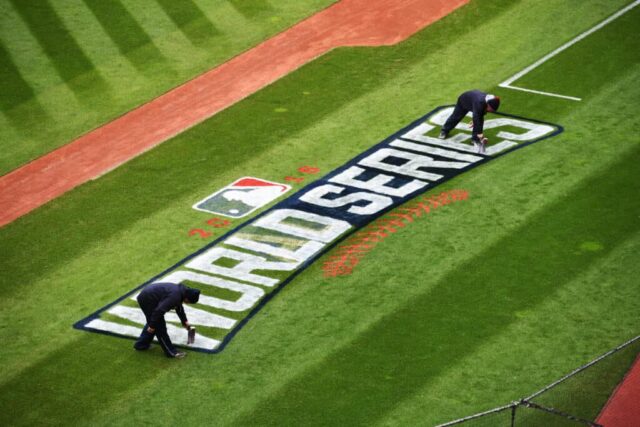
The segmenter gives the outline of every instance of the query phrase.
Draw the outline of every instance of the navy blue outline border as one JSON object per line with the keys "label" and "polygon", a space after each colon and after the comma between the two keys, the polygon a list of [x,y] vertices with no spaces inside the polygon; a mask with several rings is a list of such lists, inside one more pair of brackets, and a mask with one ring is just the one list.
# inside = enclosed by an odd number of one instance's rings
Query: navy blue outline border
{"label": "navy blue outline border", "polygon": [[[520,144],[493,156],[484,156],[485,158],[460,169],[458,173],[448,176],[402,199],[367,219],[362,224],[353,227],[313,256],[300,265],[296,270],[269,293],[243,318],[228,332],[216,349],[212,350],[186,346],[179,346],[194,351],[212,354],[216,354],[224,350],[229,343],[246,324],[273,298],[289,283],[318,259],[354,233],[385,214],[412,199],[436,188],[440,185],[472,169],[517,150],[551,137],[558,135],[564,131],[564,127],[556,124],[509,114],[496,112],[492,114],[524,120],[531,122],[553,126],[557,129],[548,135]],[[245,226],[249,226],[260,218],[281,207],[289,201],[307,192],[314,187],[324,184],[332,177],[342,172],[370,154],[382,148],[395,139],[408,140],[400,137],[437,112],[453,105],[445,105],[437,107],[390,136],[353,158],[343,165],[297,191],[282,201],[277,203],[265,211],[245,221],[197,251],[189,255],[111,303],[107,304],[90,315],[73,324],[74,329],[86,331],[135,340],[135,337],[87,327],[85,325],[95,319],[99,318],[100,314],[124,300],[139,290],[194,258],[219,243]]]}

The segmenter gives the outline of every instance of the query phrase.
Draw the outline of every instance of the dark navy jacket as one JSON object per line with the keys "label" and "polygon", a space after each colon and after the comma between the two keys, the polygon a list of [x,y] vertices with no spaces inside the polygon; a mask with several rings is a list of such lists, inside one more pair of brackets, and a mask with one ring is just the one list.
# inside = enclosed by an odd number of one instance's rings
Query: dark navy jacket
{"label": "dark navy jacket", "polygon": [[475,141],[479,140],[477,134],[483,133],[484,117],[487,112],[487,105],[485,98],[487,94],[478,90],[471,90],[460,95],[458,99],[458,105],[465,109],[467,112],[471,111],[473,115],[473,128],[472,139]]}
{"label": "dark navy jacket", "polygon": [[[176,285],[172,283],[155,283],[145,287],[138,296],[137,299],[147,318],[149,326],[155,329],[162,321],[165,313],[174,308],[182,323],[187,323],[187,318],[182,305],[186,292],[186,288],[183,284]],[[151,315],[147,314],[151,310]]]}

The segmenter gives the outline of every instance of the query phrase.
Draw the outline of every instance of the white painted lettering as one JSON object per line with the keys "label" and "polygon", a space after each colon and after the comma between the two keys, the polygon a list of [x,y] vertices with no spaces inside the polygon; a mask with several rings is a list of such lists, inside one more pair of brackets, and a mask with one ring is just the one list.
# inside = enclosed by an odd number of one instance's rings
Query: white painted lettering
{"label": "white painted lettering", "polygon": [[[266,270],[289,271],[295,269],[297,263],[277,262],[268,261],[263,257],[221,247],[214,247],[193,259],[185,265],[188,268],[259,284],[272,287],[280,280],[260,275],[250,273],[255,270]],[[214,264],[218,261],[223,259],[238,261],[233,267],[226,267]]]}
{"label": "white painted lettering", "polygon": [[484,159],[482,157],[469,154],[464,154],[457,151],[447,150],[431,146],[396,139],[396,140],[390,143],[391,146],[425,153],[467,162],[466,164],[474,163]]}
{"label": "white painted lettering", "polygon": [[224,241],[225,244],[249,250],[255,252],[269,255],[281,258],[295,260],[297,265],[298,265],[310,258],[322,249],[325,245],[322,243],[314,241],[307,241],[301,245],[295,250],[286,249],[281,245],[277,246],[233,236]]}
{"label": "white painted lettering", "polygon": [[539,138],[553,132],[555,128],[548,125],[530,122],[511,118],[502,117],[500,118],[486,120],[484,124],[484,129],[490,129],[508,126],[527,130],[527,132],[520,134],[504,131],[498,132],[497,137],[505,139],[524,142]]}
{"label": "white painted lettering", "polygon": [[415,179],[399,187],[392,187],[385,185],[394,179],[394,177],[386,174],[379,173],[367,180],[356,179],[366,171],[366,170],[357,166],[351,166],[343,172],[329,180],[331,182],[372,191],[378,193],[398,197],[403,197],[427,186],[429,183]]}
{"label": "white painted lettering", "polygon": [[[256,221],[254,226],[276,231],[310,240],[314,240],[327,243],[332,241],[351,228],[351,225],[345,221],[304,211],[292,209],[277,209]],[[299,220],[293,224],[290,220]],[[304,226],[305,222],[309,226]]]}
{"label": "white painted lettering", "polygon": [[[366,166],[417,178],[432,181],[440,180],[443,176],[438,174],[422,171],[421,168],[450,168],[460,164],[456,162],[447,162],[435,161],[430,157],[389,148],[383,148],[373,153],[359,162],[360,165]],[[404,164],[400,165],[393,165],[384,161],[391,158],[405,160]]]}
{"label": "white painted lettering", "polygon": [[[219,308],[230,311],[237,312],[245,311],[253,307],[264,294],[264,291],[260,288],[253,286],[193,272],[189,271],[177,271],[157,281],[178,284],[188,281],[222,289],[230,290],[239,293],[240,297],[235,301],[225,300],[204,295],[200,296],[199,303],[210,307]],[[228,321],[232,321],[231,327],[235,322],[228,318],[215,315],[210,315],[217,318],[207,318],[209,323],[204,325],[213,327],[214,320],[220,325],[214,327],[225,327]],[[211,313],[205,312],[208,316]],[[185,310],[189,307],[185,305]]]}
{"label": "white painted lettering", "polygon": [[[464,142],[471,139],[471,133],[459,133],[452,136],[445,140],[443,140],[425,135],[436,127],[426,123],[422,123],[400,137],[405,139],[453,149],[468,152],[476,152],[476,148]],[[456,128],[460,128],[459,124]],[[468,131],[468,129],[461,129]]]}
{"label": "white painted lettering", "polygon": [[360,215],[370,215],[380,211],[393,204],[393,200],[389,197],[372,193],[362,192],[353,193],[345,196],[332,199],[327,199],[323,196],[330,194],[341,194],[345,188],[327,184],[309,191],[299,198],[300,200],[323,207],[339,207],[358,202],[365,201],[370,203],[364,206],[352,206],[348,208],[348,212]]}

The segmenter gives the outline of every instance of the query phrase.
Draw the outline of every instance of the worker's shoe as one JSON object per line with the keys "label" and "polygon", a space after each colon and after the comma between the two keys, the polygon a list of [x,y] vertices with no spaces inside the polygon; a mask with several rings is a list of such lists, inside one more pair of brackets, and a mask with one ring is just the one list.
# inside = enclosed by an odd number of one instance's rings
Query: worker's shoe
{"label": "worker's shoe", "polygon": [[443,139],[443,140],[447,138],[448,136],[448,132],[446,132],[443,130],[442,129],[438,136],[439,139]]}
{"label": "worker's shoe", "polygon": [[174,358],[178,359],[182,359],[186,357],[187,353],[185,352],[177,352],[174,356]]}

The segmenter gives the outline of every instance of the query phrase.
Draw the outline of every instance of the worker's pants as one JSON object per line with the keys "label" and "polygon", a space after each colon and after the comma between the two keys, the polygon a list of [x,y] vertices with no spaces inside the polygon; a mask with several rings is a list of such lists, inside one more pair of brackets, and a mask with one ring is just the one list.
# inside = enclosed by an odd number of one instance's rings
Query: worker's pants
{"label": "worker's pants", "polygon": [[153,334],[147,331],[149,321],[153,312],[155,309],[155,305],[147,303],[139,296],[138,302],[145,315],[147,322],[144,326],[140,336],[133,346],[137,350],[145,350],[149,348],[155,336],[164,352],[167,357],[175,357],[177,351],[168,335],[165,321],[163,317],[158,325],[157,325]]}
{"label": "worker's pants", "polygon": [[458,102],[455,107],[452,113],[446,121],[442,129],[447,134],[456,127],[456,126],[465,116],[469,111],[465,109],[465,108],[461,106],[460,102]]}

